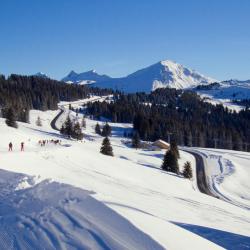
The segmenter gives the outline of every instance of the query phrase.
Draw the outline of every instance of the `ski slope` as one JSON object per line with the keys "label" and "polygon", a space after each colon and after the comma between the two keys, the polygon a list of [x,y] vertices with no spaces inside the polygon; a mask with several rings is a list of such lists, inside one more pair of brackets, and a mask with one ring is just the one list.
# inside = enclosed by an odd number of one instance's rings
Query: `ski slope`
{"label": "ski slope", "polygon": [[[50,111],[44,112],[32,110],[30,116],[30,124],[19,123],[19,129],[14,129],[6,126],[4,120],[0,118],[0,130],[1,134],[0,149],[0,169],[23,174],[15,174],[14,178],[9,172],[1,172],[1,192],[1,198],[7,193],[17,202],[10,202],[7,196],[0,210],[2,223],[6,226],[1,232],[1,245],[5,244],[10,237],[14,242],[22,242],[21,249],[25,249],[27,241],[32,246],[36,241],[42,246],[53,249],[52,245],[61,241],[61,245],[53,245],[58,249],[74,249],[87,242],[91,249],[188,249],[218,249],[248,249],[250,245],[250,211],[244,207],[200,193],[197,189],[195,177],[191,182],[173,174],[164,172],[160,168],[165,151],[158,151],[136,150],[126,146],[121,139],[124,130],[131,130],[131,124],[111,124],[113,130],[111,140],[115,157],[105,156],[99,153],[102,138],[94,133],[95,121],[86,118],[87,127],[84,131],[85,137],[83,143],[65,139],[49,126],[51,121],[59,111]],[[240,188],[241,193],[231,192],[229,176],[225,175],[220,185],[220,192],[224,193],[229,192],[234,198],[243,193],[247,194],[249,190],[247,185]],[[62,139],[62,145],[49,144],[42,148],[37,142],[42,139]],[[72,118],[77,119],[74,113],[67,110],[68,103],[60,103],[66,110],[57,122],[58,127],[69,113]],[[185,152],[181,152],[180,167],[189,159],[195,169],[195,164],[193,156]],[[249,167],[250,154],[245,153],[245,161],[238,163]],[[41,118],[43,126],[38,128],[35,124],[38,114]],[[234,184],[247,183],[236,175]],[[9,153],[7,147],[11,140],[14,146],[14,151]],[[58,213],[60,209],[73,216],[73,219]],[[20,141],[25,141],[25,152],[20,152]],[[241,155],[237,153],[232,160],[237,163]],[[27,230],[34,231],[34,235],[27,236]],[[244,175],[249,176],[249,169],[245,168]],[[79,101],[72,104],[77,106],[83,102]],[[19,219],[20,225],[14,220],[15,216]],[[27,211],[32,215],[26,220]],[[249,203],[249,197],[245,195],[245,200]],[[56,219],[58,226],[53,226]],[[41,237],[35,238],[42,231]],[[22,227],[23,222],[27,227]],[[92,230],[92,234],[87,230]]]}

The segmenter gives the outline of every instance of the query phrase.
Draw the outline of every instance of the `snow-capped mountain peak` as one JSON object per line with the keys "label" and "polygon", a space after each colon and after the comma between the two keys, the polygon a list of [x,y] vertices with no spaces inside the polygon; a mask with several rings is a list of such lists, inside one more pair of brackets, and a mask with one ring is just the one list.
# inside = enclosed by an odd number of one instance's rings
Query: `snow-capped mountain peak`
{"label": "snow-capped mountain peak", "polygon": [[177,63],[170,60],[162,60],[162,61],[137,71],[125,77],[117,78],[111,78],[106,75],[99,75],[95,70],[91,70],[83,73],[76,74],[73,70],[64,78],[61,80],[69,83],[88,84],[93,84],[96,86],[106,88],[110,88],[127,92],[149,92],[158,88],[164,88],[168,87],[172,88],[181,89],[196,87],[198,85],[205,85],[217,81],[213,79],[205,76],[195,71],[185,67],[182,65]]}
{"label": "snow-capped mountain peak", "polygon": [[42,72],[38,72],[35,74],[33,75],[36,76],[44,78],[48,78],[50,77],[46,74]]}
{"label": "snow-capped mountain peak", "polygon": [[135,72],[127,76],[127,77],[112,79],[109,82],[97,84],[99,87],[103,87],[117,89],[121,90],[125,92],[149,92],[158,88],[165,88],[167,87],[179,89],[191,88],[203,84],[208,84],[213,82],[217,80],[207,77],[195,71],[189,69],[175,62],[168,60],[164,60],[157,63]]}
{"label": "snow-capped mountain peak", "polygon": [[80,73],[76,73],[76,72],[72,70],[67,76],[62,79],[62,81],[70,83],[87,84],[104,81],[110,79],[110,77],[106,75],[101,75],[96,72],[97,71],[93,69],[86,72]]}
{"label": "snow-capped mountain peak", "polygon": [[68,75],[69,76],[74,76],[78,74],[73,70],[71,70]]}
{"label": "snow-capped mountain peak", "polygon": [[161,87],[170,87],[180,89],[184,88],[188,88],[196,86],[198,84],[205,84],[205,85],[216,81],[216,80],[209,77],[203,75],[196,71],[183,66],[183,65],[177,63],[170,60],[163,60],[158,63],[162,66],[161,71],[162,80],[157,79],[154,83],[153,88],[154,89]]}

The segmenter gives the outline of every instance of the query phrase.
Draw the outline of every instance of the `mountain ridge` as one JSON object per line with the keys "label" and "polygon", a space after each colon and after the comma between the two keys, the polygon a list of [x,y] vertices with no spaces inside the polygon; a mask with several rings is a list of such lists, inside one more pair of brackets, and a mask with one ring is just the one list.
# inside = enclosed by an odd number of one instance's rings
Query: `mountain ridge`
{"label": "mountain ridge", "polygon": [[136,71],[126,76],[117,78],[113,78],[106,75],[100,75],[94,71],[89,71],[77,74],[72,70],[67,76],[62,79],[62,81],[70,83],[82,83],[83,80],[85,84],[92,84],[95,86],[105,88],[111,88],[116,90],[120,90],[126,92],[149,92],[158,88],[163,88],[167,87],[181,89],[191,88],[203,84],[209,84],[217,80],[208,77],[203,75],[196,71],[190,69],[170,60],[163,60],[144,68]]}
{"label": "mountain ridge", "polygon": [[71,70],[67,76],[63,78],[62,77],[62,81],[69,83],[87,84],[91,84],[93,83],[102,81],[110,79],[110,77],[106,75],[101,75],[99,74],[94,70],[93,69],[88,71],[80,73],[77,73],[73,70]]}

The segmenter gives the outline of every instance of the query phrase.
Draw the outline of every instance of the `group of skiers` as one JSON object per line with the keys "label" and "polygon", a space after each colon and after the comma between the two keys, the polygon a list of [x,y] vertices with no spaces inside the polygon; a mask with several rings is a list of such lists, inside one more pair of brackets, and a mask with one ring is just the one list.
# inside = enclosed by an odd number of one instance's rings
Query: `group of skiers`
{"label": "group of skiers", "polygon": [[[38,143],[40,146],[45,146],[47,144],[61,145],[61,140],[55,140],[51,139],[53,140],[39,140]],[[9,150],[9,152],[13,151],[13,145],[11,141],[9,144],[8,152]],[[21,142],[20,145],[20,150],[23,151],[24,151],[24,142]]]}
{"label": "group of skiers", "polygon": [[[13,145],[11,141],[9,144],[9,151],[13,151]],[[23,150],[24,152],[24,142],[21,142],[20,147],[22,152]]]}
{"label": "group of skiers", "polygon": [[50,144],[59,145],[57,144],[61,145],[61,140],[56,140],[53,139],[49,140],[39,140],[38,143],[40,146],[45,146],[46,144]]}

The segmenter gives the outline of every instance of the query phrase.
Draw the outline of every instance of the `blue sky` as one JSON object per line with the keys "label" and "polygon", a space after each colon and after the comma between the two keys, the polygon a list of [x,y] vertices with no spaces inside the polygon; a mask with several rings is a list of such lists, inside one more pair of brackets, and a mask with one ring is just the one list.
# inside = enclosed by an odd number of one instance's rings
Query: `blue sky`
{"label": "blue sky", "polygon": [[217,79],[227,79],[231,78],[250,79],[250,0],[211,0],[207,1],[191,0],[86,0],[0,0],[0,72],[7,75],[11,73],[30,74],[42,71],[55,78],[60,79],[72,69],[79,72],[95,69],[100,73],[104,73],[114,76],[122,76],[164,59],[170,59]]}

